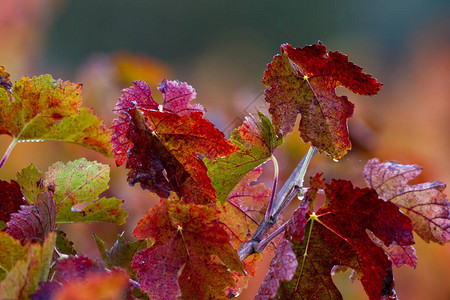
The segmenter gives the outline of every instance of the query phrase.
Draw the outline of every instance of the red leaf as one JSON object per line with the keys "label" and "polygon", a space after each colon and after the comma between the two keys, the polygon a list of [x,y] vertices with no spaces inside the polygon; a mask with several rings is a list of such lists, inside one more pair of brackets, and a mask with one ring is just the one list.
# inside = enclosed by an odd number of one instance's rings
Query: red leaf
{"label": "red leaf", "polygon": [[177,114],[181,116],[187,115],[193,112],[199,112],[204,113],[205,109],[199,104],[190,105],[190,102],[196,98],[196,91],[191,86],[184,82],[174,81],[168,81],[165,78],[158,88],[163,95],[164,100],[162,106],[165,111],[171,112]]}
{"label": "red leaf", "polygon": [[423,239],[428,242],[431,241],[443,244],[450,241],[450,204],[446,196],[443,192],[446,186],[443,182],[437,181],[430,183],[425,183],[414,185],[408,185],[409,181],[417,177],[421,173],[422,168],[416,165],[403,165],[392,162],[385,162],[381,163],[375,158],[368,161],[364,170],[364,175],[369,186],[375,189],[382,199],[393,203],[403,210],[407,216],[411,218],[414,227],[414,231]]}
{"label": "red leaf", "polygon": [[7,182],[7,181],[0,180],[0,220],[5,222],[5,223],[9,221],[12,213],[19,211],[21,205],[26,205],[28,204],[24,197],[22,192],[18,183],[14,181]]}
{"label": "red leaf", "polygon": [[[404,246],[413,244],[412,227],[409,218],[402,214],[394,204],[379,199],[375,191],[369,188],[362,189],[353,187],[350,182],[342,180],[334,180],[325,186],[326,204],[315,213],[309,215],[309,219],[306,227],[304,240],[300,242],[292,238],[293,248],[299,262],[299,266],[293,280],[289,282],[282,281],[276,297],[281,298],[308,295],[309,299],[343,299],[332,280],[331,273],[334,266],[350,267],[355,270],[366,292],[370,299],[379,299],[383,296],[391,296],[393,284],[391,264],[383,250],[374,244],[366,233],[368,229],[387,246],[393,243]],[[290,239],[287,233],[285,238]]]}
{"label": "red leaf", "polygon": [[387,246],[379,239],[370,232],[369,231],[369,236],[373,242],[383,249],[390,260],[396,267],[400,267],[404,265],[408,265],[412,267],[415,267],[417,263],[417,257],[415,249],[412,245],[404,246],[396,245],[392,244]]}
{"label": "red leaf", "polygon": [[77,257],[73,256],[69,256],[68,258],[64,259],[58,261],[55,268],[55,274],[53,280],[57,281],[64,284],[75,279],[82,279],[86,277],[88,273],[104,271],[104,269],[89,258],[85,256],[81,256]]}
{"label": "red leaf", "polygon": [[56,205],[51,193],[47,192],[44,192],[39,194],[34,205],[22,205],[20,212],[11,214],[11,219],[7,224],[6,232],[15,238],[19,240],[24,244],[31,240],[43,241],[49,232],[53,231],[56,227]]}
{"label": "red leaf", "polygon": [[[236,147],[226,140],[223,134],[218,130],[207,120],[203,118],[203,114],[199,112],[186,113],[186,109],[191,109],[186,101],[172,102],[166,95],[167,105],[173,105],[182,115],[165,111],[164,106],[161,111],[156,108],[148,87],[144,83],[136,82],[134,86],[124,91],[115,110],[121,116],[113,122],[114,135],[111,141],[114,145],[113,150],[116,155],[116,161],[119,165],[125,161],[125,153],[128,153],[127,168],[131,169],[128,175],[128,180],[132,185],[139,182],[143,188],[147,188],[163,197],[168,197],[170,190],[176,191],[188,203],[213,203],[216,199],[216,193],[206,172],[206,167],[198,155],[202,155],[210,159],[227,156],[235,151]],[[167,92],[168,82],[162,90]],[[173,86],[171,82],[171,94],[173,97]],[[184,84],[180,84],[179,88],[185,88]],[[187,106],[183,111],[182,105]]]}
{"label": "red leaf", "polygon": [[273,259],[271,263],[267,274],[254,300],[258,300],[269,299],[275,297],[280,284],[280,280],[288,281],[292,280],[293,277],[298,266],[297,258],[295,254],[292,249],[292,243],[287,240],[283,238],[280,243],[276,251]]}
{"label": "red leaf", "polygon": [[281,48],[281,54],[275,56],[272,63],[268,67],[264,74],[263,83],[270,88],[265,92],[266,100],[270,104],[269,111],[272,115],[274,124],[279,134],[284,135],[292,131],[298,114],[301,114],[300,135],[305,142],[309,142],[321,151],[325,151],[334,158],[339,159],[351,148],[347,126],[347,119],[351,117],[353,113],[354,105],[348,101],[346,96],[336,96],[335,87],[343,86],[357,94],[368,95],[376,94],[383,86],[369,75],[362,72],[361,68],[348,61],[348,57],[338,52],[327,51],[325,46],[315,44],[301,48],[294,48],[288,44],[283,44]]}
{"label": "red leaf", "polygon": [[[140,220],[133,233],[135,237],[142,239],[151,238],[156,241],[153,246],[139,252],[134,259],[133,268],[137,270],[142,290],[148,293],[152,299],[174,299],[180,295],[184,299],[208,299],[225,297],[225,289],[234,285],[234,279],[230,270],[242,271],[243,266],[235,250],[232,246],[228,234],[217,223],[217,212],[205,206],[191,204],[185,205],[163,200],[159,205],[149,210],[146,216]],[[171,201],[177,201],[174,197]]]}

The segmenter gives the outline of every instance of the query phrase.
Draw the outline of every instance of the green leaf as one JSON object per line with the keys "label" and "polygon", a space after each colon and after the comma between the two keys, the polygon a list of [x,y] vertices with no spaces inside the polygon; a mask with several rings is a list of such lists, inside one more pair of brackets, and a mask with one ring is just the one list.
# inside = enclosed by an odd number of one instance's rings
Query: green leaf
{"label": "green leaf", "polygon": [[14,137],[14,142],[36,140],[55,140],[78,144],[108,156],[111,156],[110,130],[102,124],[102,119],[94,115],[87,108],[82,108],[81,93],[82,85],[78,83],[72,83],[68,81],[55,80],[49,75],[42,75],[34,78],[22,77],[12,88],[13,100],[5,89],[0,89],[0,134],[7,134]]}
{"label": "green leaf", "polygon": [[27,299],[38,287],[38,283],[48,279],[49,270],[52,259],[56,238],[56,233],[49,233],[42,246],[38,243],[30,243],[28,249],[28,253],[22,255],[23,260],[18,261],[0,284],[0,299]]}
{"label": "green leaf", "polygon": [[5,232],[0,232],[0,279],[3,279],[8,271],[9,271],[13,268],[15,263],[26,255],[27,249],[26,251],[26,246],[21,245],[20,241],[16,240],[11,236]]}
{"label": "green leaf", "polygon": [[68,255],[77,255],[77,251],[74,247],[73,242],[68,239],[66,233],[62,231],[57,230],[53,231],[57,234],[56,242],[56,246],[59,252]]}
{"label": "green leaf", "polygon": [[263,114],[259,112],[259,120],[251,116],[247,117],[241,127],[233,131],[230,141],[240,149],[225,158],[218,158],[214,161],[205,158],[204,161],[208,169],[208,176],[211,178],[213,186],[216,190],[217,198],[219,202],[223,202],[227,200],[228,196],[242,178],[249,172],[265,162],[269,159],[276,147],[282,144],[282,139],[277,138],[274,128],[270,120]]}
{"label": "green leaf", "polygon": [[16,181],[20,186],[20,188],[27,201],[31,204],[35,204],[38,194],[46,190],[43,185],[43,173],[39,170],[32,164],[22,170],[16,177]]}
{"label": "green leaf", "polygon": [[[99,194],[108,188],[110,166],[95,162],[90,162],[83,158],[66,164],[58,162],[51,166],[45,175],[44,186],[52,186],[54,189],[54,197],[57,207],[56,223],[93,222],[107,222],[123,224],[128,214],[121,208],[123,201],[115,198],[104,198],[98,199]],[[72,206],[88,203],[84,209],[78,210]]]}

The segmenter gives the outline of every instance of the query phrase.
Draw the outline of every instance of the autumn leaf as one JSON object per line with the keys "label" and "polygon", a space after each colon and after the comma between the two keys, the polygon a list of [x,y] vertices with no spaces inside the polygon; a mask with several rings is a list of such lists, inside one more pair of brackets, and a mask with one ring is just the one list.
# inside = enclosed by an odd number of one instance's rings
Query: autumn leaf
{"label": "autumn leaf", "polygon": [[[150,88],[144,82],[135,82],[133,86],[123,91],[115,110],[119,114],[119,118],[115,119],[112,126],[114,132],[111,140],[116,159],[116,164],[121,165],[127,158],[127,168],[131,169],[128,175],[128,181],[132,185],[138,182],[144,187],[164,198],[168,197],[170,191],[175,191],[188,203],[196,203],[201,204],[214,203],[216,199],[216,193],[207,174],[206,166],[198,156],[199,154],[213,160],[218,157],[226,157],[237,149],[223,137],[225,136],[207,120],[203,118],[203,114],[197,110],[199,106],[191,106],[189,102],[193,95],[185,96],[187,85],[168,81],[160,87],[166,100],[160,108],[152,98]],[[165,105],[178,113],[167,111]],[[184,96],[189,98],[181,100]]]}
{"label": "autumn leaf", "polygon": [[279,286],[281,280],[288,281],[292,280],[298,265],[297,258],[295,254],[292,249],[292,243],[287,240],[283,238],[280,242],[279,246],[276,250],[274,257],[270,264],[268,272],[255,298],[257,300],[269,299],[275,296],[278,290]]}
{"label": "autumn leaf", "polygon": [[135,237],[142,239],[151,238],[155,240],[153,247],[142,250],[135,256],[133,268],[138,270],[138,276],[141,287],[152,299],[175,299],[180,296],[184,299],[211,299],[222,298],[226,296],[225,291],[227,287],[232,287],[235,282],[231,270],[242,272],[243,267],[226,231],[217,222],[217,212],[206,206],[191,204],[181,204],[176,196],[172,195],[170,201],[162,199],[159,205],[149,210],[146,216],[140,220],[133,233]]}
{"label": "autumn leaf", "polygon": [[241,127],[233,131],[230,141],[240,149],[225,158],[219,158],[213,161],[205,158],[204,161],[208,169],[208,175],[211,179],[217,194],[217,198],[219,202],[224,202],[241,179],[248,173],[268,160],[276,148],[281,145],[282,139],[276,136],[275,131],[271,122],[264,114],[259,113],[259,120],[255,117],[251,116],[246,117]]}
{"label": "autumn leaf", "polygon": [[422,168],[416,165],[403,165],[392,162],[385,162],[381,163],[375,158],[368,161],[364,170],[364,176],[369,186],[376,190],[380,197],[384,200],[395,204],[411,219],[414,227],[414,231],[423,239],[428,242],[433,241],[442,244],[450,241],[450,205],[446,195],[443,192],[446,186],[443,182],[437,181],[430,183],[424,183],[413,185],[407,183],[417,177],[421,173]]}
{"label": "autumn leaf", "polygon": [[85,256],[81,255],[82,256],[69,256],[65,258],[58,260],[55,266],[55,272],[53,280],[59,282],[63,284],[71,281],[77,279],[81,279],[85,278],[87,274],[92,273],[101,272],[105,270],[101,265],[95,262],[91,259]]}
{"label": "autumn leaf", "polygon": [[345,155],[351,148],[347,126],[347,119],[351,117],[353,113],[354,105],[348,101],[346,96],[336,96],[335,87],[342,86],[357,94],[366,95],[374,95],[381,89],[382,85],[369,75],[362,72],[361,68],[348,61],[348,57],[336,51],[327,51],[326,47],[320,43],[294,49],[290,44],[282,44],[281,53],[273,58],[273,62],[269,64],[264,74],[263,82],[268,88],[265,93],[266,101],[270,104],[269,111],[272,116],[273,122],[278,134],[285,135],[292,132],[298,114],[302,114],[299,128],[301,137],[305,142],[309,142],[320,151],[324,151],[333,158],[338,159]]}
{"label": "autumn leaf", "polygon": [[11,214],[11,219],[7,224],[6,232],[24,244],[29,241],[43,241],[48,234],[50,232],[54,231],[56,227],[56,205],[50,192],[41,192],[38,196],[34,205],[22,205],[19,212]]}
{"label": "autumn leaf", "polygon": [[369,188],[361,189],[353,186],[350,182],[342,180],[332,180],[330,184],[326,184],[324,189],[326,198],[325,204],[315,213],[307,213],[308,221],[306,225],[304,238],[299,240],[300,236],[291,236],[287,231],[285,238],[293,243],[293,249],[299,262],[296,273],[290,282],[281,281],[277,294],[275,299],[300,299],[306,295],[311,299],[342,299],[341,295],[334,284],[331,277],[332,269],[336,266],[352,268],[356,273],[370,299],[379,299],[383,296],[391,296],[392,280],[392,265],[383,250],[372,242],[366,231],[370,231],[386,245],[396,244],[404,246],[413,244],[412,227],[410,219],[402,214],[394,204],[379,199],[377,193]]}
{"label": "autumn leaf", "polygon": [[101,153],[107,156],[111,155],[110,148],[110,131],[102,124],[102,120],[94,115],[87,109],[81,107],[81,89],[83,85],[60,80],[55,80],[49,75],[42,75],[34,78],[24,77],[14,84],[12,88],[13,102],[9,98],[8,94],[4,89],[0,89],[0,134],[7,134],[14,138],[12,145],[22,141],[31,141],[52,140],[63,141],[78,144]]}
{"label": "autumn leaf", "polygon": [[16,262],[14,266],[6,275],[6,276],[0,284],[0,299],[28,299],[31,294],[38,288],[38,283],[47,280],[53,255],[56,237],[55,233],[52,232],[47,235],[41,247],[40,243],[34,243],[28,244],[28,248],[23,256]]}
{"label": "autumn leaf", "polygon": [[184,82],[174,81],[169,81],[165,78],[158,88],[163,96],[163,101],[162,106],[165,111],[170,112],[177,114],[181,116],[187,115],[193,112],[199,112],[204,113],[205,109],[199,104],[190,104],[190,102],[196,98],[196,93],[195,89],[191,86]]}
{"label": "autumn leaf", "polygon": [[18,183],[14,181],[7,182],[7,181],[0,180],[0,220],[6,223],[10,220],[11,214],[19,211],[21,205],[26,205],[28,204],[24,197],[22,192]]}
{"label": "autumn leaf", "polygon": [[[87,161],[84,157],[75,161],[65,164],[58,162],[51,166],[45,174],[44,185],[54,187],[54,192],[53,197],[56,203],[57,211],[56,223],[63,223],[86,222],[110,222],[120,224],[124,224],[127,214],[121,207],[123,200],[103,197],[98,199],[99,194],[108,189],[109,175],[109,166],[101,163]],[[75,205],[85,204],[88,204],[82,209],[74,209]]]}

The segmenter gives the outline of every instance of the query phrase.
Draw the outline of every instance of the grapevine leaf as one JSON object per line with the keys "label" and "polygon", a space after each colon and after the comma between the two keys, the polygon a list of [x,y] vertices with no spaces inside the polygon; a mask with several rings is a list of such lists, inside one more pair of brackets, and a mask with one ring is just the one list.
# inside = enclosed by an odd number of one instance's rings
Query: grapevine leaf
{"label": "grapevine leaf", "polygon": [[11,214],[19,211],[21,205],[26,205],[28,204],[25,199],[18,183],[14,181],[7,182],[7,181],[0,180],[0,220],[4,222],[8,222],[11,218]]}
{"label": "grapevine leaf", "polygon": [[85,256],[77,256],[79,257],[71,256],[67,257],[69,258],[62,259],[58,261],[55,267],[55,272],[53,280],[64,284],[73,280],[78,279],[82,279],[86,277],[88,273],[93,273],[100,272],[104,270],[101,266],[89,258]]}
{"label": "grapevine leaf", "polygon": [[28,250],[23,259],[18,261],[14,266],[7,274],[3,281],[0,284],[0,299],[28,299],[31,294],[38,288],[38,283],[47,280],[52,259],[56,238],[56,233],[49,233],[44,241],[42,246],[38,243],[33,243],[29,244]]}
{"label": "grapevine leaf", "polygon": [[165,79],[159,86],[158,89],[162,93],[164,101],[162,105],[164,110],[177,114],[181,116],[189,114],[193,112],[199,112],[204,113],[205,109],[199,104],[190,105],[190,102],[196,98],[196,91],[191,86],[184,82],[174,81],[169,81]]}
{"label": "grapevine leaf", "polygon": [[110,157],[110,131],[102,124],[102,120],[85,108],[81,108],[81,91],[82,85],[60,80],[55,81],[50,75],[43,75],[38,77],[24,77],[14,84],[12,88],[14,101],[10,101],[9,97],[5,91],[0,88],[0,134],[7,134],[14,137],[15,141],[42,140],[52,140],[63,141],[78,144]]}
{"label": "grapevine leaf", "polygon": [[226,158],[219,158],[214,161],[205,158],[204,161],[208,169],[208,174],[217,193],[217,198],[219,202],[224,202],[241,179],[250,171],[267,161],[270,157],[275,149],[282,143],[282,139],[277,138],[272,124],[268,118],[263,114],[259,112],[259,120],[252,116],[247,117],[240,128],[233,131],[230,141],[240,149]]}
{"label": "grapevine leaf", "polygon": [[22,246],[20,242],[8,234],[4,232],[0,231],[0,280],[4,279],[6,272],[9,272],[14,266],[17,261],[22,259],[26,256],[27,250],[27,246]]}
{"label": "grapevine leaf", "polygon": [[[109,176],[109,166],[96,162],[90,162],[83,158],[66,164],[58,162],[51,166],[45,174],[44,185],[54,187],[54,198],[57,208],[57,213],[56,222],[61,223],[84,222],[110,222],[120,224],[124,224],[127,214],[121,207],[123,201],[115,198],[104,198],[98,199],[98,195],[108,188]],[[82,204],[88,203],[84,209],[80,210],[74,209],[74,205]]]}
{"label": "grapevine leaf", "polygon": [[280,242],[279,246],[276,250],[274,257],[271,263],[267,274],[255,298],[258,300],[269,299],[275,296],[280,284],[280,280],[290,281],[293,277],[297,268],[298,264],[296,256],[292,249],[292,243],[287,240],[283,238]]}
{"label": "grapevine leaf", "polygon": [[[166,102],[159,108],[151,96],[150,88],[144,82],[135,82],[133,86],[123,91],[115,110],[119,114],[119,118],[115,119],[112,127],[114,132],[112,138],[113,148],[118,166],[126,161],[126,153],[128,153],[127,168],[131,169],[128,175],[128,181],[132,185],[138,182],[144,187],[164,198],[168,197],[170,191],[175,191],[188,203],[213,203],[216,199],[216,193],[207,174],[205,166],[197,154],[213,159],[227,156],[235,151],[236,147],[227,141],[222,133],[217,129],[186,101],[170,101],[170,97],[175,96],[174,88],[183,89],[187,85],[181,84],[163,83],[162,89]],[[179,112],[179,114],[166,110],[165,105]],[[182,89],[179,94],[184,95]],[[170,94],[168,90],[170,85]],[[190,110],[194,112],[187,113]]]}
{"label": "grapevine leaf", "polygon": [[107,268],[110,269],[114,267],[119,267],[126,270],[131,278],[135,278],[136,271],[132,269],[131,265],[135,256],[137,252],[146,248],[147,248],[147,242],[144,240],[140,240],[132,242],[128,242],[124,240],[123,233],[118,237],[118,239],[110,250],[106,250],[105,244],[98,236],[94,234],[94,238],[99,249],[100,253]]}
{"label": "grapevine leaf", "polygon": [[43,185],[43,173],[36,168],[33,164],[32,164],[25,168],[16,176],[16,180],[19,185],[22,192],[29,204],[34,204],[39,194],[46,191],[46,189]]}
{"label": "grapevine leaf", "polygon": [[11,214],[11,219],[7,224],[6,232],[24,244],[29,241],[43,241],[47,234],[56,228],[56,205],[50,192],[43,192],[38,195],[36,203],[33,205],[22,205],[19,212]]}
{"label": "grapevine leaf", "polygon": [[381,89],[382,85],[369,75],[362,72],[361,68],[348,61],[348,56],[338,52],[327,51],[325,46],[321,44],[315,44],[301,48],[294,48],[288,44],[282,44],[281,49],[281,54],[275,56],[265,72],[263,82],[268,88],[265,93],[266,101],[270,104],[269,108],[277,133],[284,136],[292,131],[298,114],[302,114],[299,128],[302,139],[306,142],[310,142],[315,147],[336,159],[340,158],[346,154],[347,150],[351,149],[347,127],[347,119],[351,117],[353,113],[354,105],[348,101],[346,96],[336,96],[335,87],[343,86],[357,94],[366,95],[374,95]]}
{"label": "grapevine leaf", "polygon": [[450,241],[450,204],[446,196],[443,192],[446,186],[443,182],[437,181],[430,183],[425,183],[414,185],[408,185],[409,181],[417,177],[421,173],[422,168],[416,165],[403,165],[392,162],[385,162],[381,163],[375,158],[368,161],[364,170],[364,175],[369,186],[375,189],[381,198],[398,206],[407,216],[411,218],[415,232],[423,239],[428,242],[432,241],[442,244]]}
{"label": "grapevine leaf", "polygon": [[230,270],[242,272],[243,267],[226,231],[217,222],[217,213],[213,209],[201,205],[176,203],[177,198],[174,194],[170,201],[162,199],[159,205],[149,210],[146,216],[140,220],[133,233],[135,237],[142,239],[152,238],[156,241],[153,246],[139,252],[134,259],[133,268],[139,270],[137,274],[143,291],[147,292],[151,299],[174,299],[180,296],[184,299],[208,299],[225,297],[225,288],[234,286],[234,279]]}
{"label": "grapevine leaf", "polygon": [[309,219],[306,226],[304,239],[299,241],[296,237],[286,234],[285,238],[291,241],[299,263],[296,273],[290,282],[282,281],[276,297],[278,299],[293,298],[297,299],[308,295],[309,299],[343,299],[332,280],[331,273],[335,266],[351,267],[355,271],[370,299],[378,299],[392,295],[392,265],[382,249],[373,243],[365,231],[369,230],[387,246],[393,243],[404,246],[413,244],[412,227],[410,219],[402,214],[394,204],[379,199],[375,191],[370,188],[361,189],[352,186],[351,182],[342,180],[332,180],[330,184],[325,185],[326,203],[315,213],[307,213]]}

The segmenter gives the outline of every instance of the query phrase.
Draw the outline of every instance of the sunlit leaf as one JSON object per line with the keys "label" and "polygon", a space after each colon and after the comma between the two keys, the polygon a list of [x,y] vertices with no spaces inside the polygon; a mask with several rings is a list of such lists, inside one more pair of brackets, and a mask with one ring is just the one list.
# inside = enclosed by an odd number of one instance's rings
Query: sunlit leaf
{"label": "sunlit leaf", "polygon": [[299,263],[296,273],[290,282],[281,281],[276,297],[278,299],[300,299],[307,295],[309,299],[343,299],[331,278],[332,271],[335,266],[343,266],[352,268],[356,273],[370,299],[378,299],[392,295],[393,280],[391,263],[383,250],[372,242],[365,231],[369,230],[387,246],[393,243],[404,246],[412,245],[413,241],[411,220],[402,214],[394,204],[379,199],[375,191],[369,188],[360,189],[352,186],[350,182],[342,180],[332,180],[330,184],[325,184],[326,203],[315,213],[309,213],[304,238],[300,240],[294,235],[286,234],[285,238],[291,241]]}
{"label": "sunlit leaf", "polygon": [[75,143],[94,150],[108,156],[110,155],[110,131],[102,124],[102,120],[93,114],[87,109],[81,107],[81,84],[59,80],[55,80],[49,75],[42,75],[34,78],[24,77],[12,86],[13,102],[5,90],[0,89],[0,134],[7,134],[14,137],[15,141],[44,140],[54,140]]}
{"label": "sunlit leaf", "polygon": [[243,267],[236,252],[231,243],[228,235],[217,222],[217,213],[212,209],[202,205],[186,204],[176,204],[177,198],[171,198],[171,201],[164,200],[157,206],[149,210],[146,216],[140,220],[133,233],[136,238],[152,238],[156,241],[153,246],[139,252],[135,257],[133,268],[138,270],[138,276],[142,291],[147,292],[152,299],[175,299],[180,296],[184,299],[200,299],[223,298],[227,287],[232,287],[235,282],[231,270],[242,272]]}
{"label": "sunlit leaf", "polygon": [[269,159],[275,149],[282,143],[282,139],[277,138],[272,123],[264,114],[260,113],[258,119],[252,116],[248,116],[241,127],[233,131],[230,141],[240,149],[225,158],[219,158],[213,161],[206,158],[204,160],[208,170],[208,175],[211,179],[217,194],[217,198],[219,202],[224,202],[241,179],[249,172],[265,162]]}
{"label": "sunlit leaf", "polygon": [[[58,162],[49,168],[45,175],[44,185],[53,187],[54,191],[54,198],[57,208],[57,214],[56,223],[62,223],[85,222],[110,222],[120,224],[124,224],[127,214],[121,207],[124,201],[114,198],[107,198],[103,197],[98,199],[99,194],[108,189],[109,175],[109,166],[96,162],[90,162],[83,158],[66,164]],[[73,206],[88,203],[84,208],[80,209],[75,208]]]}
{"label": "sunlit leaf", "polygon": [[339,159],[346,154],[347,150],[351,149],[347,127],[347,119],[351,117],[353,113],[354,105],[348,101],[346,96],[336,96],[335,87],[342,86],[357,94],[366,95],[372,95],[378,93],[382,85],[369,75],[362,72],[361,68],[348,61],[348,57],[342,53],[329,51],[321,44],[315,44],[299,48],[294,48],[288,44],[282,44],[281,49],[281,54],[275,56],[265,72],[263,82],[268,88],[265,93],[266,101],[270,104],[269,111],[272,116],[274,125],[278,134],[285,135],[292,132],[298,114],[302,114],[299,128],[301,137],[305,142],[309,142],[320,151],[324,151],[335,159]]}

